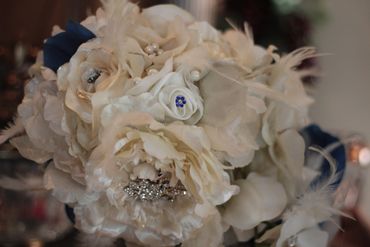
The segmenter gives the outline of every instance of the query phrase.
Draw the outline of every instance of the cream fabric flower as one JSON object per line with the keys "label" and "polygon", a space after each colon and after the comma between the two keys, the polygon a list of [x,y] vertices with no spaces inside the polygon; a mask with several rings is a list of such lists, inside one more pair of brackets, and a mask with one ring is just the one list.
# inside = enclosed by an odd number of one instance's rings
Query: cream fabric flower
{"label": "cream fabric flower", "polygon": [[[176,72],[167,72],[166,65],[160,73],[163,77],[152,85],[147,84],[148,78],[141,81],[137,81],[138,85],[133,87],[128,94],[116,99],[112,100],[111,103],[104,107],[101,117],[104,124],[115,116],[114,115],[126,112],[138,111],[150,113],[157,121],[166,123],[179,120],[191,125],[197,123],[201,118],[203,114],[203,101],[199,94],[199,89],[190,81],[186,80],[185,76],[182,71]],[[133,93],[137,94],[140,90],[142,93],[138,95],[129,95]]]}
{"label": "cream fabric flower", "polygon": [[83,182],[84,176],[82,167],[80,162],[68,153],[68,146],[65,139],[66,134],[62,129],[61,124],[64,112],[63,107],[63,99],[58,92],[56,84],[56,76],[51,70],[43,69],[34,75],[36,76],[28,82],[25,88],[25,95],[23,101],[18,107],[18,118],[21,122],[25,131],[25,135],[15,137],[10,140],[11,144],[16,147],[22,156],[41,164],[53,159],[56,167],[65,172],[70,173],[76,181]]}
{"label": "cream fabric flower", "polygon": [[[100,193],[100,199],[86,206],[78,207],[78,222],[82,230],[90,232],[104,232],[116,236],[121,235],[130,240],[148,245],[159,246],[175,245],[188,239],[210,219],[217,212],[215,206],[226,202],[230,197],[238,192],[238,187],[230,184],[228,173],[223,170],[223,166],[210,151],[210,147],[207,137],[201,128],[194,126],[187,126],[180,123],[175,123],[165,126],[155,121],[150,115],[143,113],[128,113],[118,116],[105,130],[102,134],[101,144],[94,150],[86,167],[88,191]],[[130,196],[124,189],[134,181],[142,180],[155,182],[162,179],[167,180],[170,186],[174,188],[180,185],[186,189],[187,196],[177,196],[173,202],[165,199],[158,199],[151,201],[143,201]],[[111,223],[115,225],[114,231],[110,227]]]}
{"label": "cream fabric flower", "polygon": [[[230,163],[233,167],[243,167],[249,164],[253,158],[255,150],[259,148],[257,140],[260,131],[261,119],[261,115],[265,107],[264,98],[247,91],[246,88],[235,82],[231,78],[238,78],[242,76],[242,71],[234,65],[220,63],[213,66],[213,71],[210,71],[199,83],[200,92],[204,101],[204,112],[203,117],[200,123],[205,129],[211,141],[212,147],[214,150],[218,151],[223,160]],[[224,78],[221,74],[225,74],[230,75],[230,78]]]}
{"label": "cream fabric flower", "polygon": [[283,186],[273,177],[262,176],[256,173],[250,173],[246,179],[242,180],[235,180],[236,184],[240,186],[240,193],[232,198],[225,206],[225,210],[223,216],[224,221],[234,227],[241,230],[248,230],[252,229],[264,221],[267,221],[273,219],[281,214],[287,205],[287,196]]}
{"label": "cream fabric flower", "polygon": [[58,71],[58,87],[60,91],[65,92],[65,102],[66,106],[78,115],[85,123],[92,123],[92,98],[96,93],[104,91],[105,93],[109,92],[109,96],[113,97],[118,94],[123,92],[125,84],[125,80],[127,77],[120,67],[112,51],[104,47],[99,39],[96,39],[92,41],[81,45],[75,54],[71,59],[70,62],[61,67]]}
{"label": "cream fabric flower", "polygon": [[62,125],[64,131],[68,134],[67,138],[70,148],[71,153],[85,162],[91,150],[96,146],[97,136],[100,126],[100,112],[103,106],[112,98],[117,97],[123,94],[125,90],[131,86],[127,73],[118,62],[112,51],[104,46],[100,39],[95,39],[80,46],[75,55],[71,58],[70,62],[62,66],[58,71],[58,76],[57,83],[59,91],[64,95],[65,113]]}

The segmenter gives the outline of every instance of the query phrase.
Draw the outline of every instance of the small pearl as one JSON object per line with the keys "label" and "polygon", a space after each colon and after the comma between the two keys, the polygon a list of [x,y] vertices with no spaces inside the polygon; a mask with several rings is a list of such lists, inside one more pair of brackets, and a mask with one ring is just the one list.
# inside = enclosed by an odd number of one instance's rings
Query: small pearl
{"label": "small pearl", "polygon": [[133,80],[135,83],[139,83],[141,80],[141,78],[140,77],[137,77],[133,78]]}
{"label": "small pearl", "polygon": [[158,49],[157,51],[157,55],[159,55],[163,54],[164,50],[163,52],[163,49]]}
{"label": "small pearl", "polygon": [[153,69],[149,69],[147,73],[149,76],[154,74],[158,73],[158,70],[156,69],[151,68]]}
{"label": "small pearl", "polygon": [[149,45],[145,47],[144,50],[147,54],[152,54],[156,51],[155,50],[152,45]]}
{"label": "small pearl", "polygon": [[190,79],[193,81],[199,81],[201,76],[200,71],[198,70],[194,70],[190,72]]}
{"label": "small pearl", "polygon": [[158,50],[159,49],[159,45],[156,43],[154,43],[151,45],[154,51]]}

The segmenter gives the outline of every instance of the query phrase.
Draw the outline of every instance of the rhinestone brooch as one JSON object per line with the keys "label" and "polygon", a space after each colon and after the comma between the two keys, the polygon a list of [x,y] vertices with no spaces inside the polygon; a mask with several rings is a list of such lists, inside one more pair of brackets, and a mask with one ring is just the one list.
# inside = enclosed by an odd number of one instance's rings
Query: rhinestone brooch
{"label": "rhinestone brooch", "polygon": [[177,197],[182,197],[187,195],[187,192],[184,186],[180,183],[175,186],[170,186],[169,181],[167,180],[152,181],[147,179],[138,179],[131,181],[128,185],[123,188],[123,191],[130,197],[136,200],[145,201],[155,201],[163,199],[169,201],[173,202]]}

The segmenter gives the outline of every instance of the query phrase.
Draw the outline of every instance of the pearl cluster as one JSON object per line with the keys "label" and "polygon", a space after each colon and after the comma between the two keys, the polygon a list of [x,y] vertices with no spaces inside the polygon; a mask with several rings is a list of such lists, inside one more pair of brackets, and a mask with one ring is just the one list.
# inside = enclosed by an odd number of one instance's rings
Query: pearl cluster
{"label": "pearl cluster", "polygon": [[162,199],[172,202],[179,196],[186,196],[187,192],[184,186],[180,183],[175,186],[170,186],[169,181],[164,179],[156,181],[152,181],[147,179],[137,179],[130,182],[127,186],[123,188],[124,192],[130,197],[136,200],[145,201],[154,201]]}
{"label": "pearl cluster", "polygon": [[162,48],[161,50],[158,44],[157,43],[153,43],[149,45],[144,48],[145,53],[146,53],[150,56],[157,56],[162,54],[163,52]]}

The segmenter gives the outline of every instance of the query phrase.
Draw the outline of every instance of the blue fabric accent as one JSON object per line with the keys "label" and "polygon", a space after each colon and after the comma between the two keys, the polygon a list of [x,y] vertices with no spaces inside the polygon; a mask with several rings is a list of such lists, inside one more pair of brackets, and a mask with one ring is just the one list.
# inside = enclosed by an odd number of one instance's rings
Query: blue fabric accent
{"label": "blue fabric accent", "polygon": [[67,215],[67,216],[72,223],[75,224],[75,218],[74,209],[65,204],[65,211]]}
{"label": "blue fabric accent", "polygon": [[94,33],[78,23],[72,21],[68,21],[65,31],[51,37],[46,41],[43,47],[44,57],[44,66],[49,68],[56,72],[59,67],[68,62],[75,53],[80,45],[96,37]]}
{"label": "blue fabric accent", "polygon": [[[301,133],[305,141],[307,147],[312,146],[318,146],[322,148],[326,148],[331,144],[341,142],[338,138],[328,133],[323,131],[319,126],[313,124],[304,128]],[[330,152],[330,154],[336,162],[338,178],[332,185],[335,189],[338,187],[343,177],[345,171],[346,165],[346,153],[345,148],[343,144],[337,147],[337,148]],[[330,174],[330,168],[328,163],[325,159],[321,167],[321,175],[311,183],[312,188],[313,187],[328,178]]]}

